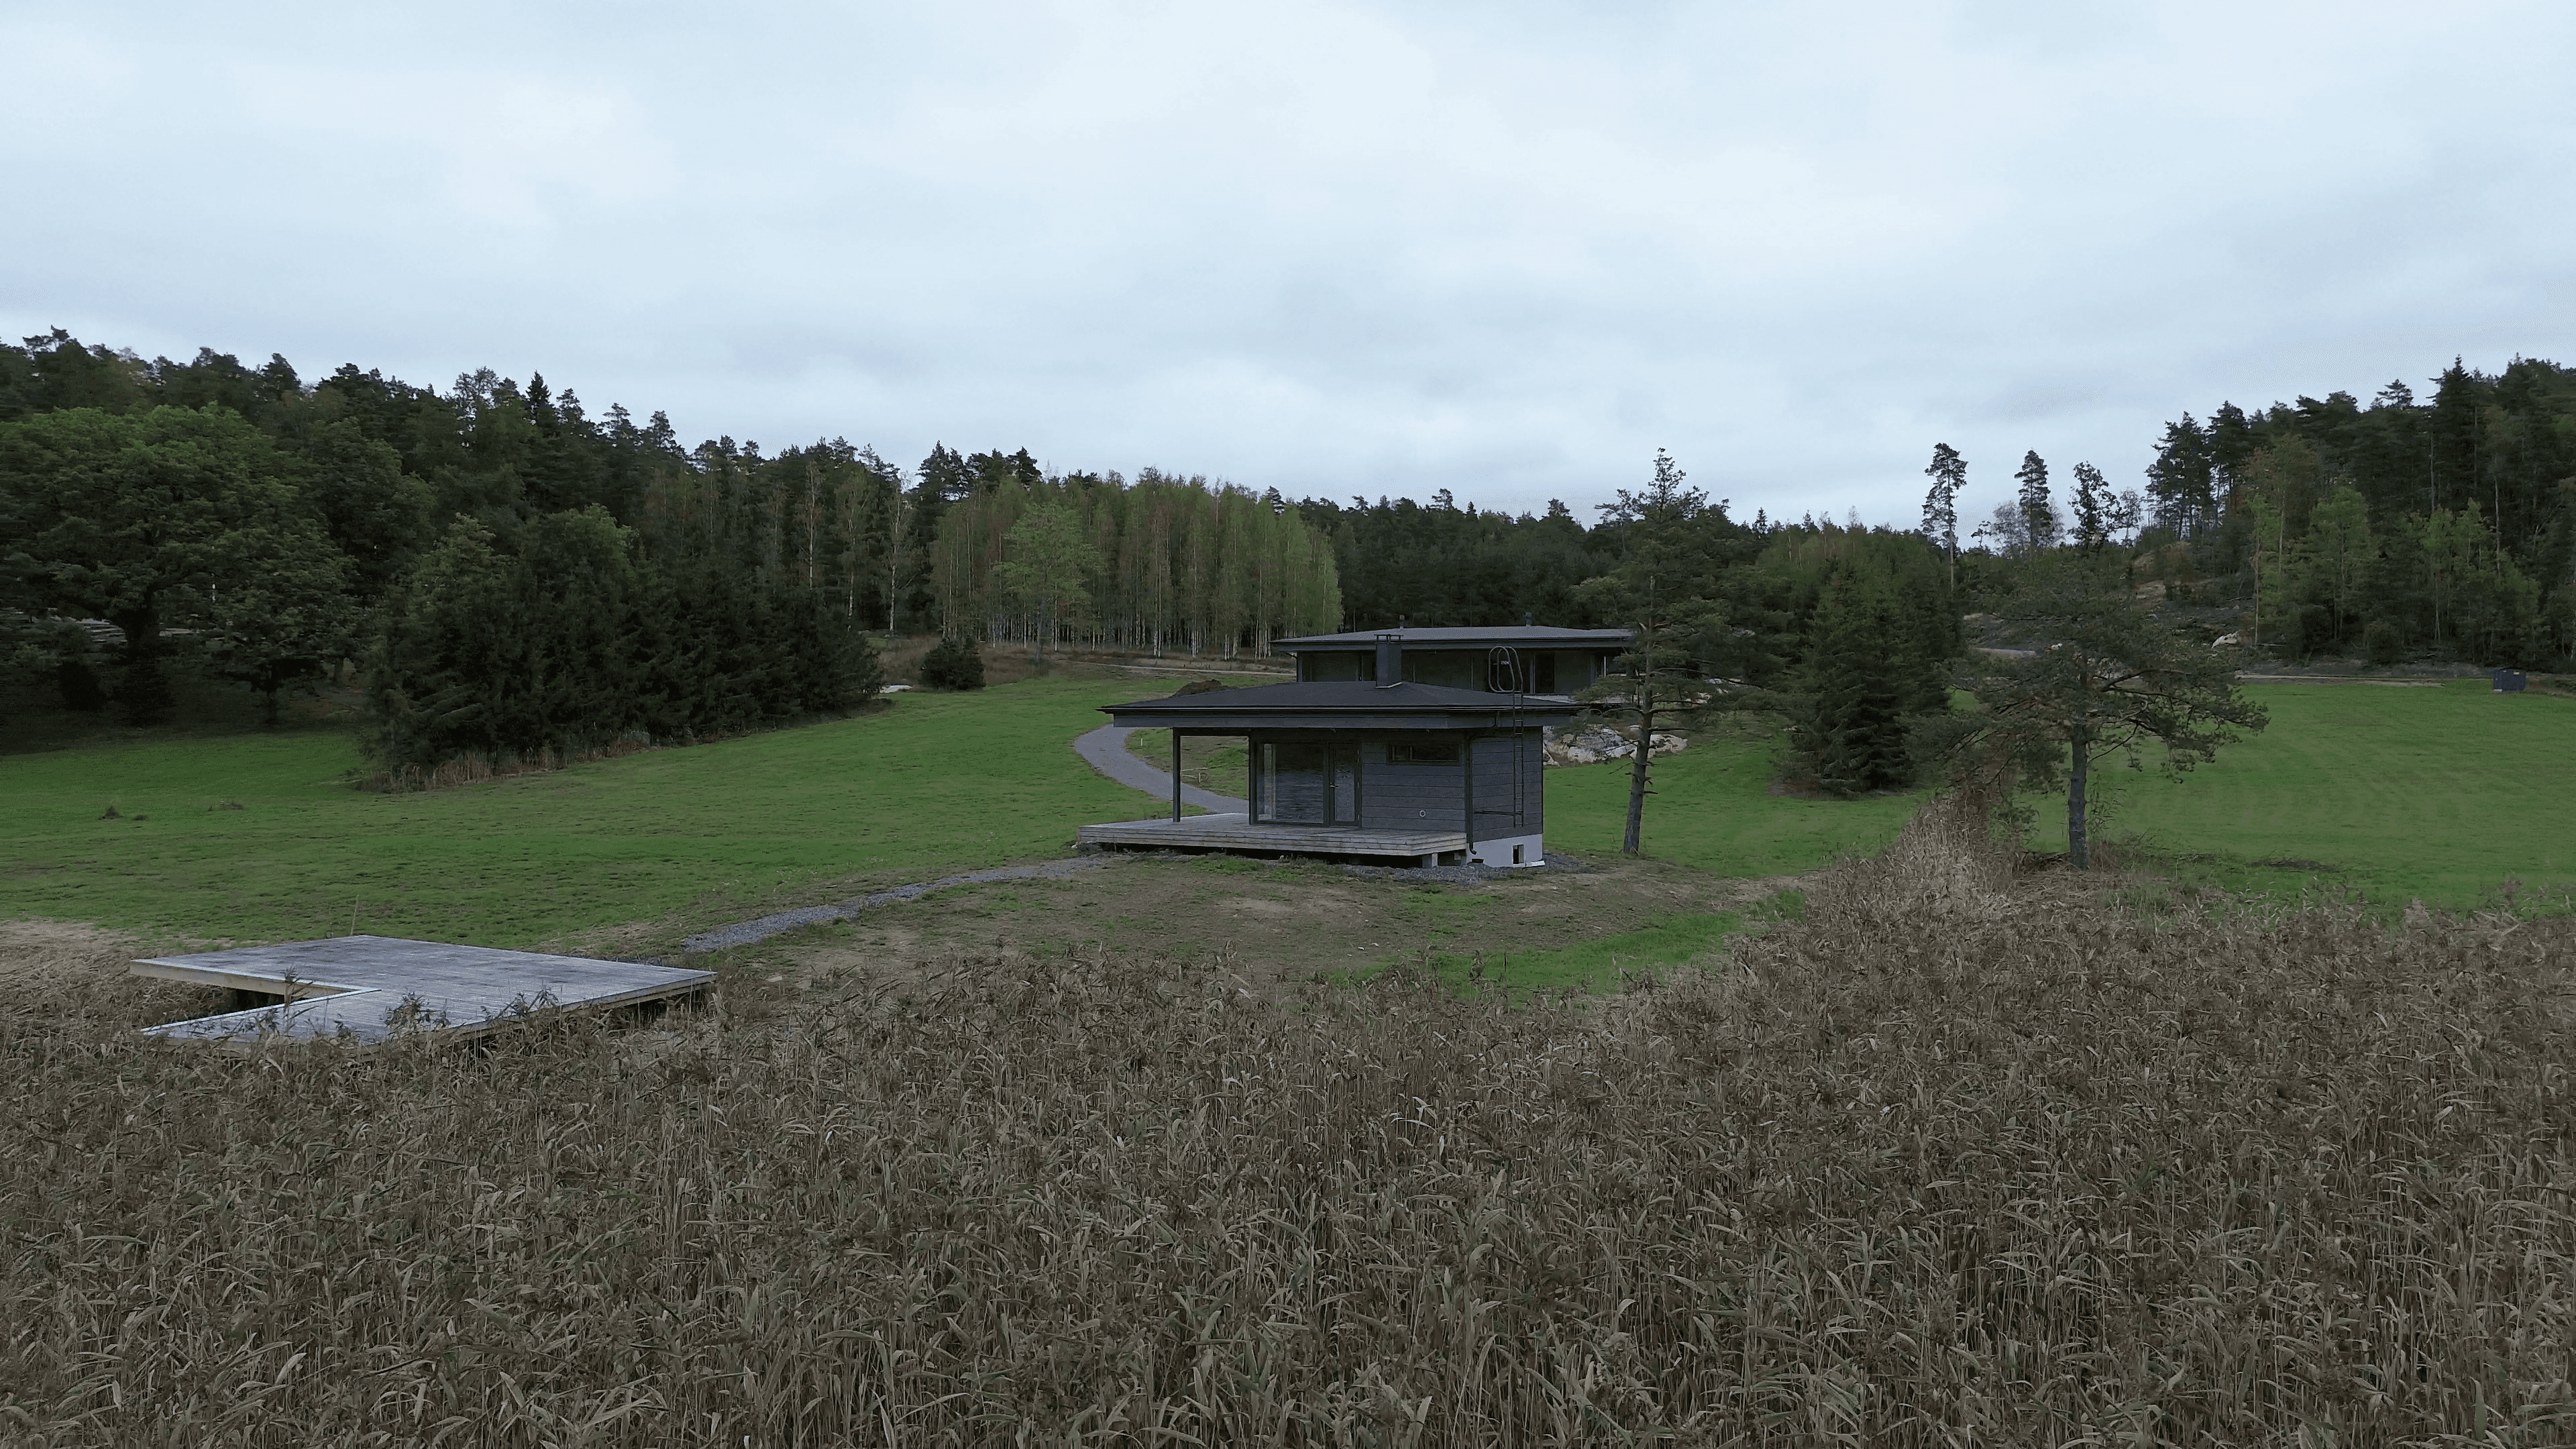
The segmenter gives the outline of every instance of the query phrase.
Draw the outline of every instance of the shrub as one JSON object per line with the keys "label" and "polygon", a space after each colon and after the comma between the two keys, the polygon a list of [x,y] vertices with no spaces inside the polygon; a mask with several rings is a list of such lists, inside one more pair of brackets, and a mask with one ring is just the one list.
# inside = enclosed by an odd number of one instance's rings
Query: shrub
{"label": "shrub", "polygon": [[976,690],[985,687],[984,665],[977,647],[972,641],[944,639],[925,655],[920,666],[920,681],[924,687],[936,690]]}
{"label": "shrub", "polygon": [[56,666],[56,683],[65,709],[73,712],[96,713],[103,711],[109,696],[94,670],[86,660],[78,657],[66,656]]}

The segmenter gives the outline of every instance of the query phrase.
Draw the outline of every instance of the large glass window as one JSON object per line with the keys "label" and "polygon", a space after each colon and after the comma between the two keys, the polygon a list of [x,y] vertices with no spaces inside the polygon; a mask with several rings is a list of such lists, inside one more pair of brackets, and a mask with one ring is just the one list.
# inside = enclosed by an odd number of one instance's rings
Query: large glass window
{"label": "large glass window", "polygon": [[1357,745],[1263,741],[1256,747],[1254,800],[1255,818],[1265,823],[1326,824],[1356,824],[1359,817],[1359,769]]}

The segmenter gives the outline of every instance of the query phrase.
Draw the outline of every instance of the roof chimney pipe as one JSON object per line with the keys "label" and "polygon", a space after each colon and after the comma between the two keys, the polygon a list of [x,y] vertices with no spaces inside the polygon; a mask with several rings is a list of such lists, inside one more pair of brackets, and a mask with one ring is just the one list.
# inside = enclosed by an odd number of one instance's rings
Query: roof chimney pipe
{"label": "roof chimney pipe", "polygon": [[1378,688],[1389,688],[1402,682],[1400,636],[1395,633],[1380,633],[1376,642],[1376,683]]}

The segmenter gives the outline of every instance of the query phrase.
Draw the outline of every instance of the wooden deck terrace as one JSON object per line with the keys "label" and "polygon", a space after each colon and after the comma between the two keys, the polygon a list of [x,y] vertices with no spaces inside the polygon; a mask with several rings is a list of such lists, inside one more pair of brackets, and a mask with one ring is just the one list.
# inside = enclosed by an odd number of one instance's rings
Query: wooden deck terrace
{"label": "wooden deck terrace", "polygon": [[1248,854],[1376,857],[1432,866],[1452,856],[1463,858],[1469,844],[1463,832],[1412,832],[1340,826],[1253,824],[1240,812],[1086,825],[1077,830],[1078,845],[1112,849],[1207,851]]}
{"label": "wooden deck terrace", "polygon": [[165,1039],[207,1041],[247,1050],[264,1040],[344,1040],[374,1046],[408,1031],[463,1036],[489,1031],[535,1007],[603,1008],[697,992],[715,978],[713,972],[364,935],[137,960],[129,969],[136,975],[228,988],[265,1004],[144,1029]]}

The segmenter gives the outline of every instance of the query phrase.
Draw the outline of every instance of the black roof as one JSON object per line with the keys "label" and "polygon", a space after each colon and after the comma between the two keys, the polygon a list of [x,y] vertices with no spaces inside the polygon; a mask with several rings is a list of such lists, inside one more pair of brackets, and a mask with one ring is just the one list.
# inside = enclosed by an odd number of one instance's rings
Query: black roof
{"label": "black roof", "polygon": [[1410,728],[1429,729],[1488,728],[1517,721],[1533,727],[1572,719],[1577,707],[1563,698],[1518,695],[1408,683],[1383,687],[1367,682],[1301,682],[1232,689],[1102,706],[1118,724],[1152,728]]}
{"label": "black roof", "polygon": [[1292,650],[1301,647],[1371,646],[1387,635],[1406,645],[1451,644],[1484,647],[1513,644],[1536,646],[1625,646],[1631,637],[1627,629],[1570,629],[1551,626],[1507,626],[1497,627],[1412,628],[1346,632],[1274,640],[1273,647]]}

